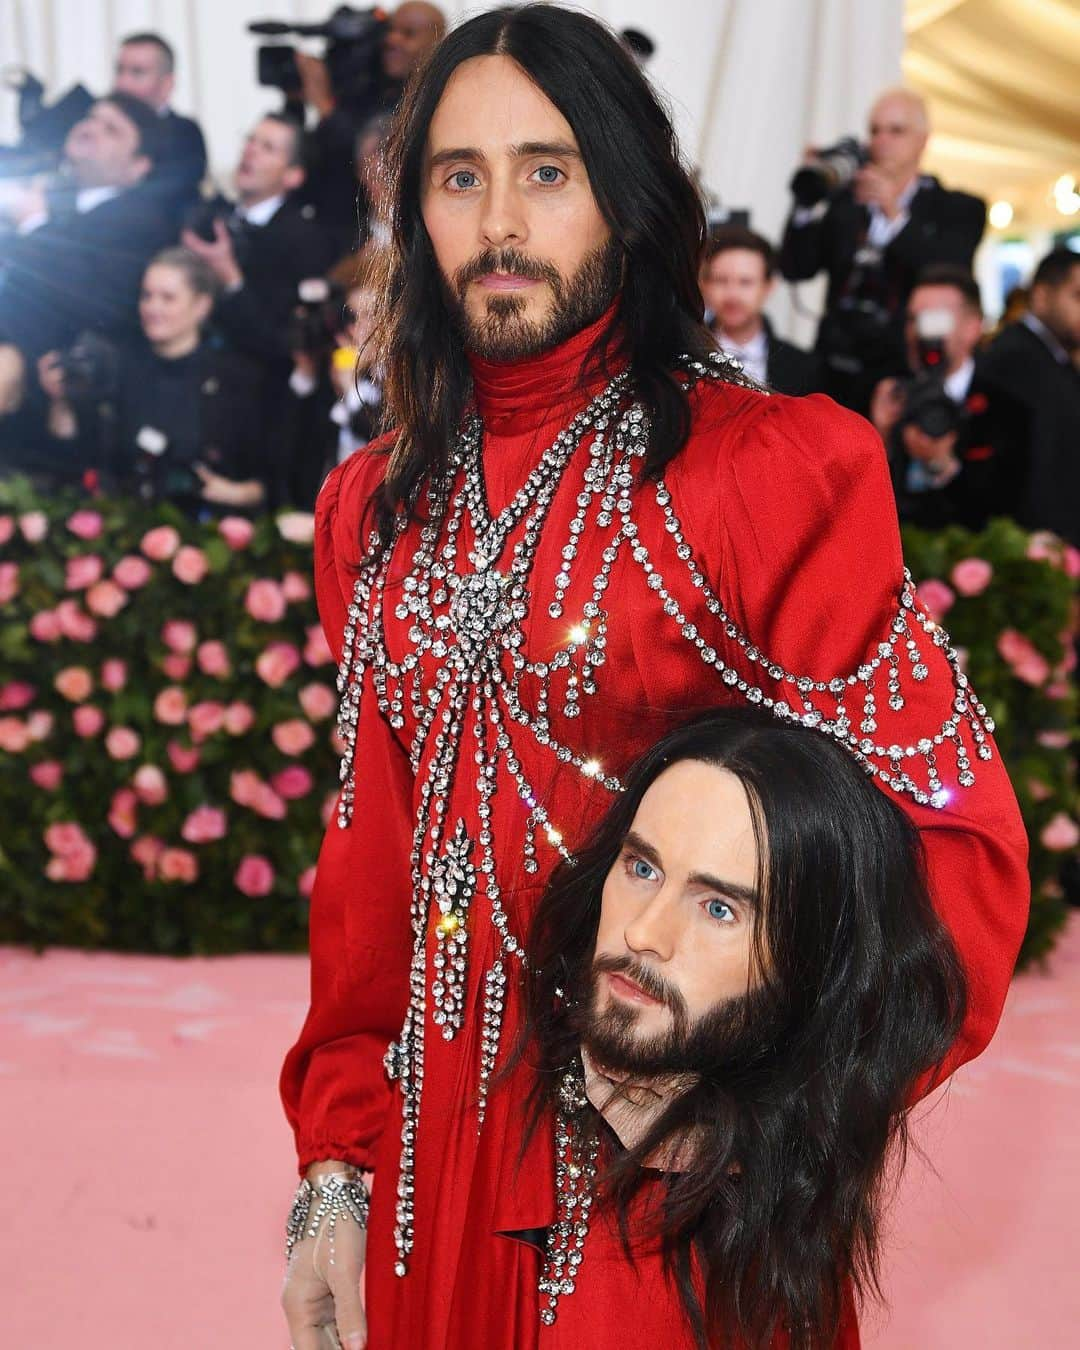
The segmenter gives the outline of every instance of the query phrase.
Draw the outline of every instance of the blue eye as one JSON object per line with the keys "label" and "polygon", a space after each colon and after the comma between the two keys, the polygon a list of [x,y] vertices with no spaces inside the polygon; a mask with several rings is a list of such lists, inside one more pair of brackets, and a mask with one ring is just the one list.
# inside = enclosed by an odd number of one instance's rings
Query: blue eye
{"label": "blue eye", "polygon": [[714,897],[707,902],[706,911],[712,919],[722,922],[734,922],[735,915],[729,904],[718,898]]}
{"label": "blue eye", "polygon": [[629,855],[624,862],[629,875],[632,879],[649,882],[655,879],[657,875],[654,868],[643,859],[637,856]]}
{"label": "blue eye", "polygon": [[[455,190],[463,191],[475,185],[477,180],[475,175],[472,171],[462,170],[456,172],[450,177],[449,181]],[[473,181],[463,183],[458,180],[468,179]]]}
{"label": "blue eye", "polygon": [[555,166],[551,165],[543,166],[536,170],[536,174],[541,182],[547,185],[553,185],[558,182],[563,172]]}

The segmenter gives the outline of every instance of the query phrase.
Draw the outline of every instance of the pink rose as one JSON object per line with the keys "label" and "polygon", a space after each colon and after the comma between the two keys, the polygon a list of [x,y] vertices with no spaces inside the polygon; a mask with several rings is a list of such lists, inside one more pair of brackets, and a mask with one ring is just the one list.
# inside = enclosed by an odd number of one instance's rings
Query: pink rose
{"label": "pink rose", "polygon": [[1050,798],[1053,794],[1052,788],[1040,779],[1033,778],[1029,778],[1026,785],[1029,794],[1035,801],[1040,802],[1044,801]]}
{"label": "pink rose", "polygon": [[188,723],[193,741],[197,744],[218,732],[223,726],[225,707],[221,702],[207,700],[200,702],[192,706],[188,713]]}
{"label": "pink rose", "polygon": [[35,686],[21,681],[12,681],[0,688],[0,711],[8,712],[21,710],[29,705],[34,699],[36,692]]}
{"label": "pink rose", "polygon": [[166,725],[180,725],[185,722],[187,714],[187,696],[183,690],[174,686],[167,686],[157,696],[154,702],[153,710],[156,720]]}
{"label": "pink rose", "polygon": [[125,839],[132,839],[137,827],[137,815],[138,799],[135,791],[128,787],[117,789],[113,796],[107,818],[109,825],[118,836]]}
{"label": "pink rose", "polygon": [[263,855],[249,854],[242,859],[234,875],[234,881],[237,888],[241,893],[249,897],[263,897],[269,894],[273,888],[275,876],[271,863]]}
{"label": "pink rose", "polygon": [[45,760],[32,765],[29,770],[30,777],[36,786],[46,791],[55,791],[60,785],[63,775],[63,766],[59,761],[51,760]]}
{"label": "pink rose", "polygon": [[97,623],[82,611],[77,602],[72,599],[64,599],[57,605],[55,613],[58,619],[61,634],[73,641],[88,643],[95,639],[97,632]]}
{"label": "pink rose", "polygon": [[201,643],[197,650],[197,662],[203,673],[212,677],[226,679],[231,675],[231,665],[226,647],[222,642],[214,640]]}
{"label": "pink rose", "polygon": [[138,752],[141,746],[141,738],[133,729],[125,726],[118,726],[110,729],[105,738],[105,747],[110,757],[116,760],[126,760],[134,757]]}
{"label": "pink rose", "polygon": [[314,536],[314,515],[306,512],[291,511],[282,513],[277,517],[276,523],[281,537],[288,542],[300,544],[312,543]]}
{"label": "pink rose", "polygon": [[201,844],[224,838],[227,828],[227,820],[225,812],[219,808],[203,805],[193,810],[186,818],[181,829],[181,835],[188,843]]}
{"label": "pink rose", "polygon": [[248,613],[257,621],[269,623],[278,622],[284,616],[286,609],[286,599],[281,587],[277,582],[266,578],[253,580],[248,586],[244,603]]}
{"label": "pink rose", "polygon": [[71,533],[84,540],[93,540],[101,535],[103,527],[103,517],[96,511],[85,509],[81,509],[74,512],[67,520],[67,528]]}
{"label": "pink rose", "polygon": [[172,562],[172,570],[177,579],[187,585],[197,585],[204,579],[209,570],[209,562],[201,549],[186,544],[178,550]]}
{"label": "pink rose", "polygon": [[0,605],[8,604],[19,592],[19,569],[18,564],[11,562],[1,562],[0,567]]}
{"label": "pink rose", "polygon": [[98,555],[77,555],[67,561],[65,575],[65,585],[68,590],[78,590],[87,588],[97,582],[103,574],[103,561]]}
{"label": "pink rose", "polygon": [[263,782],[254,771],[248,770],[232,771],[230,778],[230,795],[237,804],[247,807],[253,806]]}
{"label": "pink rose", "polygon": [[310,866],[302,872],[298,879],[297,886],[299,894],[305,898],[310,897],[314,887],[316,872],[316,866]]}
{"label": "pink rose", "polygon": [[165,646],[174,652],[185,654],[192,652],[195,648],[198,638],[197,630],[194,623],[184,620],[173,620],[166,621],[161,630],[161,638]]}
{"label": "pink rose", "polygon": [[201,751],[197,748],[188,748],[176,741],[170,740],[166,748],[167,753],[170,763],[175,771],[182,774],[192,773],[198,765],[201,757]]}
{"label": "pink rose", "polygon": [[152,880],[156,875],[158,862],[164,850],[164,844],[158,837],[143,835],[134,840],[130,847],[130,856],[143,868],[145,879]]}
{"label": "pink rose", "polygon": [[1071,740],[1070,732],[1062,730],[1048,730],[1037,733],[1036,738],[1039,744],[1047,748],[1059,750],[1068,748]]}
{"label": "pink rose", "polygon": [[948,585],[938,579],[932,579],[919,584],[916,589],[916,596],[919,603],[928,613],[933,620],[939,622],[952,606],[955,600],[955,595]]}
{"label": "pink rose", "polygon": [[173,556],[180,544],[180,535],[174,527],[167,525],[163,525],[149,530],[143,537],[140,544],[141,551],[153,561],[165,561]]}
{"label": "pink rose", "polygon": [[245,734],[253,725],[255,721],[255,713],[251,706],[243,702],[235,701],[226,706],[223,722],[224,729],[229,735],[238,736]]}
{"label": "pink rose", "polygon": [[283,577],[281,586],[285,599],[290,603],[302,602],[308,599],[311,593],[310,584],[304,575],[295,571],[287,571]]}
{"label": "pink rose", "polygon": [[1062,559],[1062,541],[1050,531],[1035,531],[1028,539],[1026,549],[1026,555],[1028,559],[1049,562],[1053,565],[1058,565]]}
{"label": "pink rose", "polygon": [[218,523],[218,531],[230,549],[236,551],[247,547],[250,543],[254,533],[254,524],[246,518],[237,516],[225,516]]}
{"label": "pink rose", "polygon": [[53,713],[39,709],[30,712],[26,722],[27,728],[32,741],[39,742],[46,739],[51,735],[54,725]]}
{"label": "pink rose", "polygon": [[996,647],[999,653],[1009,666],[1015,677],[1033,686],[1043,685],[1050,676],[1050,665],[1027,637],[1013,629],[1005,629],[998,636]]}
{"label": "pink rose", "polygon": [[110,692],[118,692],[125,687],[127,680],[127,667],[126,662],[118,658],[109,658],[103,662],[100,674],[101,685]]}
{"label": "pink rose", "polygon": [[31,738],[25,722],[18,718],[11,716],[0,717],[0,750],[10,754],[23,753],[31,743]]}
{"label": "pink rose", "polygon": [[48,643],[58,642],[62,634],[58,616],[54,610],[43,610],[35,613],[30,619],[28,627],[31,635],[36,641]]}
{"label": "pink rose", "polygon": [[15,523],[13,519],[10,515],[0,515],[0,546],[8,543],[13,536],[15,528]]}
{"label": "pink rose", "polygon": [[76,734],[83,739],[94,737],[100,733],[105,723],[105,718],[103,712],[93,705],[83,705],[73,709],[72,718],[73,726]]}
{"label": "pink rose", "polygon": [[300,653],[293,644],[285,642],[272,642],[258,657],[255,664],[256,672],[263,681],[272,688],[280,687],[296,671],[300,664]]}
{"label": "pink rose", "polygon": [[173,652],[161,658],[160,664],[163,672],[172,682],[179,682],[185,680],[190,672],[192,664],[191,656]]}
{"label": "pink rose", "polygon": [[50,852],[60,855],[75,852],[89,842],[82,828],[75,822],[55,822],[45,830],[44,841]]}
{"label": "pink rose", "polygon": [[309,666],[316,667],[334,663],[334,657],[321,626],[317,624],[306,628],[307,640],[302,658]]}
{"label": "pink rose", "polygon": [[198,879],[198,863],[195,855],[188,850],[177,848],[164,848],[157,861],[157,872],[161,880],[168,882],[180,882],[190,884]]}
{"label": "pink rose", "polygon": [[1064,679],[1058,679],[1045,686],[1045,694],[1050,698],[1057,700],[1061,700],[1068,699],[1072,693],[1072,688],[1069,682]]}
{"label": "pink rose", "polygon": [[271,786],[283,799],[292,800],[306,796],[312,789],[314,780],[308,770],[300,765],[289,765],[274,775],[271,780]]}
{"label": "pink rose", "polygon": [[336,699],[333,692],[325,685],[313,682],[306,685],[299,691],[298,698],[303,711],[311,721],[322,721],[332,716],[336,709]]}
{"label": "pink rose", "polygon": [[993,576],[993,566],[988,562],[980,558],[972,557],[963,559],[957,562],[950,573],[950,578],[956,591],[963,596],[971,597],[982,593],[989,584]]}
{"label": "pink rose", "polygon": [[309,723],[301,719],[291,719],[274,725],[271,733],[274,744],[284,754],[292,756],[303,754],[314,743],[314,733]]}
{"label": "pink rose", "polygon": [[1066,544],[1064,548],[1064,570],[1070,579],[1080,578],[1080,550],[1070,544]]}
{"label": "pink rose", "polygon": [[339,791],[332,791],[325,796],[320,808],[320,818],[324,827],[329,825],[330,822],[336,814]]}
{"label": "pink rose", "polygon": [[18,520],[19,528],[26,541],[30,543],[39,543],[45,538],[48,532],[48,520],[43,511],[31,511],[21,515]]}
{"label": "pink rose", "polygon": [[50,858],[44,870],[46,875],[50,880],[64,882],[82,882],[87,880],[93,872],[96,861],[96,847],[86,839],[81,846],[67,853]]}
{"label": "pink rose", "polygon": [[90,587],[86,595],[86,606],[92,613],[101,617],[112,618],[122,610],[128,602],[127,592],[113,580],[105,579]]}
{"label": "pink rose", "polygon": [[89,670],[80,666],[62,668],[54,678],[53,684],[62,697],[73,703],[83,702],[93,690],[93,679]]}
{"label": "pink rose", "polygon": [[1063,812],[1057,812],[1040,832],[1040,840],[1047,849],[1054,851],[1066,851],[1075,848],[1080,841],[1080,827],[1072,817]]}
{"label": "pink rose", "polygon": [[270,784],[260,781],[251,809],[265,819],[280,820],[287,816],[287,807],[284,800],[274,789]]}
{"label": "pink rose", "polygon": [[143,764],[136,771],[132,780],[134,790],[140,802],[149,806],[160,805],[167,800],[169,793],[166,777],[158,766],[150,764]]}
{"label": "pink rose", "polygon": [[136,555],[125,555],[115,565],[112,573],[113,579],[127,590],[139,589],[147,583],[153,574],[150,566],[145,559]]}

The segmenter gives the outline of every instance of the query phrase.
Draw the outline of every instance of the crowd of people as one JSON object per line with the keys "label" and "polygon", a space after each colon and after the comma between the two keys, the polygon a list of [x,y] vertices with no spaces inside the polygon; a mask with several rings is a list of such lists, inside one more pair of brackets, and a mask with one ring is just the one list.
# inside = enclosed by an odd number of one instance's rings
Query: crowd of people
{"label": "crowd of people", "polygon": [[[8,183],[0,197],[0,470],[28,473],[46,485],[83,482],[175,501],[194,513],[311,506],[328,470],[370,439],[380,420],[380,375],[364,345],[375,321],[377,259],[388,238],[381,153],[408,76],[446,29],[443,14],[432,4],[405,0],[385,24],[377,79],[338,89],[326,61],[300,52],[283,110],[267,112],[248,133],[232,175],[231,196],[205,196],[207,154],[201,129],[171,108],[175,55],[158,33],[134,33],[117,50],[114,85],[69,131],[56,174]],[[887,448],[900,519],[931,527],[956,523],[978,529],[998,514],[1080,541],[1080,367],[1080,254],[1058,246],[1038,264],[1022,308],[990,338],[971,265],[985,228],[985,204],[921,171],[929,130],[925,105],[911,91],[890,90],[871,109],[865,142],[808,149],[779,247],[746,226],[715,226],[702,257],[700,283],[705,318],[718,343],[758,382],[784,395],[824,392],[872,420]],[[813,351],[803,351],[776,332],[765,309],[780,278],[795,284],[825,272],[829,285]]]}

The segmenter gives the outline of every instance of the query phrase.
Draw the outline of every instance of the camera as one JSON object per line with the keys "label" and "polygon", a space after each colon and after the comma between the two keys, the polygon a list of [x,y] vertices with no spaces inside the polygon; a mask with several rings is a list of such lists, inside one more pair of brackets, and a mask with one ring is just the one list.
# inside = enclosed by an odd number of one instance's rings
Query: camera
{"label": "camera", "polygon": [[117,390],[118,360],[116,349],[107,340],[92,332],[81,333],[72,346],[58,353],[57,362],[63,377],[64,394],[69,399],[100,403],[112,398]]}
{"label": "camera", "polygon": [[952,330],[954,319],[948,310],[927,310],[916,316],[919,371],[899,384],[904,402],[898,426],[915,426],[927,436],[937,439],[956,431],[960,426],[963,410],[946,392],[944,382],[947,368],[946,341]]}
{"label": "camera", "polygon": [[344,325],[343,307],[345,294],[342,288],[322,278],[310,278],[300,282],[298,288],[298,300],[290,317],[288,331],[289,351],[303,353],[316,358],[326,356],[338,345],[338,336]]}
{"label": "camera", "polygon": [[834,144],[817,151],[811,163],[801,166],[791,178],[790,189],[798,206],[809,207],[817,204],[850,184],[858,170],[869,161],[869,150],[854,137],[841,138]]}
{"label": "camera", "polygon": [[150,505],[166,499],[181,504],[188,501],[198,501],[201,496],[201,485],[191,466],[175,458],[167,434],[155,426],[143,426],[135,437],[136,456],[132,467],[133,489],[138,499]]}
{"label": "camera", "polygon": [[[366,99],[380,82],[382,40],[388,24],[385,12],[377,8],[358,10],[342,4],[322,24],[290,24],[272,21],[259,21],[248,25],[248,31],[258,36],[281,37],[289,34],[326,39],[324,57],[335,96],[346,101]],[[260,85],[279,89],[288,98],[294,99],[300,94],[301,84],[296,64],[296,47],[281,43],[271,43],[259,47],[257,54],[257,78]]]}

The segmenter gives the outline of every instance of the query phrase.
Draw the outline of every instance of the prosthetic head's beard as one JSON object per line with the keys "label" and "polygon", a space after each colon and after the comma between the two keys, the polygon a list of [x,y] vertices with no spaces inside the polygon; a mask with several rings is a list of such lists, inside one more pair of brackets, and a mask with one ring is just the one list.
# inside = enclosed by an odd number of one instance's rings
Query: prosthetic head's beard
{"label": "prosthetic head's beard", "polygon": [[[772,1048],[781,1019],[774,992],[763,987],[722,1001],[691,1023],[681,993],[651,968],[628,957],[601,956],[592,963],[581,1000],[573,1000],[568,1017],[582,1044],[594,1061],[608,1070],[641,1078],[668,1076],[714,1076],[720,1071],[757,1061]],[[644,1038],[637,1030],[638,1008],[610,999],[601,1011],[599,977],[603,972],[619,972],[639,984],[644,991],[664,1004],[671,1016],[668,1030]]]}
{"label": "prosthetic head's beard", "polygon": [[[470,351],[483,358],[497,362],[531,358],[562,343],[597,320],[612,303],[622,283],[622,248],[613,237],[585,256],[575,273],[568,280],[550,263],[521,254],[515,250],[486,250],[455,271],[446,295],[455,322]],[[527,302],[523,296],[510,293],[493,293],[486,298],[484,316],[477,321],[468,313],[465,301],[469,283],[496,270],[548,283],[552,296],[551,308],[541,320],[524,318]]]}

